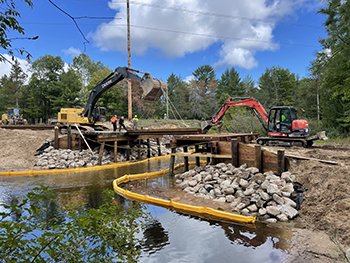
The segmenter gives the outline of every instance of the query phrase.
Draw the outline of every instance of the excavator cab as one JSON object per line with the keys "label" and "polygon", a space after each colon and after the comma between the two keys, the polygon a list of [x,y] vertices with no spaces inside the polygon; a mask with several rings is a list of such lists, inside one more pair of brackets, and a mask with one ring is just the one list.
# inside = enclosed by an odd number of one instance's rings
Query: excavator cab
{"label": "excavator cab", "polygon": [[270,108],[268,120],[268,129],[267,131],[270,136],[296,137],[304,137],[309,135],[310,131],[307,120],[299,120],[297,116],[297,112],[295,108],[290,106],[282,106],[280,107],[274,107]]}

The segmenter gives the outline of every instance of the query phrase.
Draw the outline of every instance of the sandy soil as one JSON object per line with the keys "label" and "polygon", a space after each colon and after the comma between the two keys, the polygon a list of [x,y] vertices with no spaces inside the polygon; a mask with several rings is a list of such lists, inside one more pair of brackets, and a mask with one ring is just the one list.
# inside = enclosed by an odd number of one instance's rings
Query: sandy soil
{"label": "sandy soil", "polygon": [[[350,246],[350,157],[350,145],[329,143],[321,145],[317,144],[311,148],[304,148],[294,147],[285,149],[286,155],[296,155],[338,162],[338,165],[332,165],[315,161],[291,159],[291,164],[290,171],[296,175],[296,179],[307,189],[298,220],[298,228],[293,232],[292,243],[292,256],[288,258],[288,262],[335,262],[340,260],[339,253],[336,246],[332,243],[326,233],[334,233],[329,236],[333,237],[336,229],[337,237],[341,245],[346,251]],[[0,172],[10,171],[27,170],[36,169],[34,168],[36,150],[44,143],[46,139],[53,139],[55,133],[50,130],[8,130],[0,128]],[[275,153],[279,148],[272,147],[266,149]]]}

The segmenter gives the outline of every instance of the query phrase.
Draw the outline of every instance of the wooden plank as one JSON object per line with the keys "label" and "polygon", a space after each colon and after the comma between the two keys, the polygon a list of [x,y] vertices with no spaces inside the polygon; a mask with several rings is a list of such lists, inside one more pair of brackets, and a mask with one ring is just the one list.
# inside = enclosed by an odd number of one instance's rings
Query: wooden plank
{"label": "wooden plank", "polygon": [[212,158],[212,157],[216,158],[220,158],[231,159],[231,155],[212,154],[210,153],[172,153],[171,156],[178,157],[203,157]]}
{"label": "wooden plank", "polygon": [[254,148],[248,145],[244,144],[240,144],[239,147],[239,160],[244,160],[245,162],[252,161],[254,162]]}
{"label": "wooden plank", "polygon": [[117,162],[117,148],[118,144],[116,140],[114,143],[114,162]]}
{"label": "wooden plank", "polygon": [[239,156],[238,153],[239,149],[239,145],[237,139],[231,139],[231,162],[233,166],[237,167],[239,164],[239,159],[238,161]]}
{"label": "wooden plank", "polygon": [[227,142],[220,142],[222,141],[218,142],[218,154],[230,154],[232,153],[231,148],[231,141]]}
{"label": "wooden plank", "polygon": [[[184,159],[184,169],[185,171],[189,171],[189,167],[188,156],[185,156]],[[183,152],[186,153],[188,152],[188,147],[186,146],[183,147]]]}
{"label": "wooden plank", "polygon": [[323,163],[335,165],[338,165],[338,162],[326,160],[319,159],[307,157],[300,156],[290,155],[285,155],[285,157],[298,159],[302,160],[306,160],[317,161]]}

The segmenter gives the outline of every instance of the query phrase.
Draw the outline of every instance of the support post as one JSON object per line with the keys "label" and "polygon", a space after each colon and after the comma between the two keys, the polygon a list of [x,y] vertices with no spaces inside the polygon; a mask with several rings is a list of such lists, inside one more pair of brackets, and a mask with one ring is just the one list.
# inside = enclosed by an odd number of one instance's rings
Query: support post
{"label": "support post", "polygon": [[175,159],[175,155],[172,155],[176,153],[176,148],[171,148],[171,154],[172,152],[170,159],[169,175],[169,177],[174,175],[174,171]]}
{"label": "support post", "polygon": [[67,147],[68,149],[72,149],[71,133],[71,127],[69,124],[67,132]]}
{"label": "support post", "polygon": [[126,160],[129,161],[130,159],[130,142],[128,139],[127,143],[126,152]]}
{"label": "support post", "polygon": [[82,138],[79,134],[78,136],[78,147],[79,151],[82,151]]}
{"label": "support post", "polygon": [[262,149],[261,145],[257,145],[259,144],[255,145],[254,149],[255,155],[255,159],[254,161],[255,167],[259,169],[259,172],[263,172],[262,161]]}
{"label": "support post", "polygon": [[150,158],[151,157],[150,148],[150,139],[147,139],[147,158]]}
{"label": "support post", "polygon": [[[200,157],[195,157],[196,166],[200,166]],[[199,148],[198,145],[195,145],[195,152],[197,153]]]}
{"label": "support post", "polygon": [[[184,158],[184,169],[185,171],[189,171],[189,165],[188,158],[186,155]],[[185,146],[184,145],[183,150],[186,154],[188,152],[188,148],[189,147]]]}
{"label": "support post", "polygon": [[104,148],[105,146],[105,142],[102,142],[102,143],[99,150],[98,165],[101,165],[102,164],[102,160]]}
{"label": "support post", "polygon": [[59,149],[59,140],[58,135],[59,137],[59,130],[58,126],[55,126],[54,130],[55,134],[54,132],[54,137],[55,149]]}
{"label": "support post", "polygon": [[161,149],[160,141],[159,138],[156,138],[157,143],[158,147],[158,156],[162,156]]}
{"label": "support post", "polygon": [[277,174],[280,175],[285,171],[285,151],[283,150],[278,150],[277,153]]}
{"label": "support post", "polygon": [[114,162],[117,162],[117,148],[118,142],[116,141],[114,141]]}
{"label": "support post", "polygon": [[138,140],[138,160],[141,160],[141,140]]}
{"label": "support post", "polygon": [[231,139],[231,151],[232,157],[231,162],[233,166],[238,167],[239,165],[239,161],[238,156],[239,158],[238,147],[238,141],[235,137],[234,139]]}

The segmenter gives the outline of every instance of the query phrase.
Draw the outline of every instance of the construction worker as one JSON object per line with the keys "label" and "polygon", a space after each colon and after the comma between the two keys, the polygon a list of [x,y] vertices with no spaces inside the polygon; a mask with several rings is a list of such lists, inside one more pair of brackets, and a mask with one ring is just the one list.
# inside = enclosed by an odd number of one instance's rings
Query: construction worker
{"label": "construction worker", "polygon": [[122,116],[119,120],[119,130],[120,132],[122,128],[126,130],[127,130],[124,124],[124,117]]}
{"label": "construction worker", "polygon": [[138,119],[136,114],[132,120],[133,120],[133,129],[136,130],[137,129]]}
{"label": "construction worker", "polygon": [[164,120],[167,120],[167,114],[164,114]]}
{"label": "construction worker", "polygon": [[111,122],[113,126],[113,131],[116,131],[117,129],[117,121],[118,123],[117,115],[115,115],[111,118]]}

